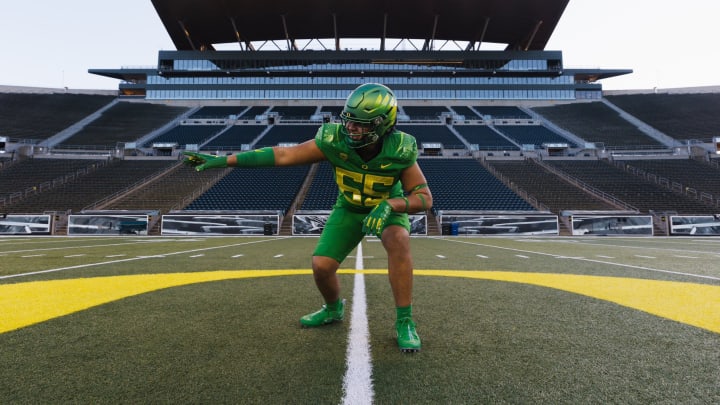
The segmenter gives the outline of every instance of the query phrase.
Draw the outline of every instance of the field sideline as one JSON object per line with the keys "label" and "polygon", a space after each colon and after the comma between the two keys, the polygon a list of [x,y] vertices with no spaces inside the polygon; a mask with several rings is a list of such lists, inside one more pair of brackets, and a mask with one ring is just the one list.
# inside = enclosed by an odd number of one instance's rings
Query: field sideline
{"label": "field sideline", "polygon": [[720,403],[720,238],[419,237],[411,239],[415,262],[415,314],[424,349],[418,354],[400,354],[394,342],[394,310],[385,270],[386,255],[376,238],[367,238],[341,267],[341,279],[350,310],[345,322],[320,329],[300,329],[297,318],[321,305],[308,265],[316,238],[250,237],[170,238],[164,237],[1,237],[0,243],[0,346],[0,403],[170,403],[599,403]]}

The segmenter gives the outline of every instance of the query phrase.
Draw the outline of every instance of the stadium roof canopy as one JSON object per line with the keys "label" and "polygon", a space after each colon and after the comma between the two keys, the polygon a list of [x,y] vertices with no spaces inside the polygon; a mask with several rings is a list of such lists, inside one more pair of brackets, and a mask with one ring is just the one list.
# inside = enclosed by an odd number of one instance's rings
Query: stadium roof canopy
{"label": "stadium roof canopy", "polygon": [[177,50],[215,50],[217,45],[237,43],[239,49],[256,50],[254,43],[284,41],[288,50],[299,50],[298,40],[332,39],[334,44],[328,49],[342,50],[342,39],[376,38],[380,40],[379,50],[386,50],[386,39],[423,40],[422,50],[436,50],[439,42],[463,42],[459,46],[469,50],[479,49],[483,43],[506,44],[506,50],[543,50],[570,0],[365,0],[359,1],[333,0],[151,0]]}

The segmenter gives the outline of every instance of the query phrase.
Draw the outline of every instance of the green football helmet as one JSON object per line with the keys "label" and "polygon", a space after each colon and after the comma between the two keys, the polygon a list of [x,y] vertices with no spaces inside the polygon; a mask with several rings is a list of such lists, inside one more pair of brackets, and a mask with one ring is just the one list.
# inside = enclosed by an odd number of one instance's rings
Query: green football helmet
{"label": "green football helmet", "polygon": [[[361,148],[377,142],[380,138],[392,131],[397,121],[397,101],[392,91],[384,85],[376,83],[367,83],[358,87],[348,96],[343,110],[340,115],[343,125],[343,130],[347,144],[352,148]],[[361,134],[349,133],[348,128],[349,121],[365,128]]]}

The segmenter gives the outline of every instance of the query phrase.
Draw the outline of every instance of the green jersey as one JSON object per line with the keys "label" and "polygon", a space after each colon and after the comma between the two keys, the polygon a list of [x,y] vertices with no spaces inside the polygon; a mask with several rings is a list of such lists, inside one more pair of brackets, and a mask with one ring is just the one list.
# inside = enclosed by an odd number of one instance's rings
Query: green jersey
{"label": "green jersey", "polygon": [[417,147],[416,140],[409,134],[396,130],[382,138],[383,144],[380,153],[372,159],[366,162],[351,148],[345,142],[345,134],[341,131],[342,125],[337,123],[326,123],[320,127],[314,140],[334,169],[334,177],[339,189],[337,204],[355,211],[365,212],[370,210],[381,201],[390,198],[403,197],[403,190],[400,181],[401,172],[415,163],[417,158]]}

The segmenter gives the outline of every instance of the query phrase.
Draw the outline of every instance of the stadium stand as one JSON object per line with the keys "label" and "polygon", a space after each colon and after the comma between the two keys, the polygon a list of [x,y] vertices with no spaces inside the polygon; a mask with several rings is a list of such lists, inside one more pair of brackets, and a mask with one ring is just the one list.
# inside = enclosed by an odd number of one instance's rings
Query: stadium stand
{"label": "stadium stand", "polygon": [[452,109],[456,114],[464,117],[465,119],[470,120],[482,120],[482,116],[481,116],[476,112],[469,107],[465,106],[453,106]]}
{"label": "stadium stand", "polygon": [[117,143],[132,142],[154,130],[158,129],[187,111],[188,107],[176,107],[159,104],[128,102],[119,102],[101,114],[99,118],[93,121],[69,138],[61,143],[61,147],[74,146],[105,146],[114,147]]}
{"label": "stadium stand", "polygon": [[543,144],[550,143],[566,143],[570,147],[578,147],[575,143],[567,139],[545,127],[540,125],[498,125],[494,127],[519,145],[534,145],[536,149],[544,149]]}
{"label": "stadium stand", "polygon": [[471,145],[477,145],[479,150],[486,150],[490,151],[503,150],[520,150],[520,147],[519,147],[503,136],[489,127],[484,125],[457,125],[453,128]]}
{"label": "stadium stand", "polygon": [[332,168],[329,162],[324,161],[318,164],[318,168],[311,184],[308,189],[300,208],[303,210],[330,210],[337,199],[338,193],[338,188],[335,182]]}
{"label": "stadium stand", "polygon": [[692,159],[687,158],[683,159],[655,159],[617,160],[615,164],[624,166],[626,171],[646,178],[661,185],[672,189],[679,190],[686,194],[694,193],[698,199],[703,193],[711,195],[717,200],[720,196],[720,169],[703,162]]}
{"label": "stadium stand", "polygon": [[241,115],[242,112],[247,109],[247,106],[203,106],[193,113],[187,118],[194,119],[226,119],[235,116],[236,118]]}
{"label": "stadium stand", "polygon": [[237,119],[244,120],[255,120],[257,116],[265,114],[270,107],[271,106],[254,106],[243,112],[241,116]]}
{"label": "stadium stand", "polygon": [[10,155],[6,156],[0,156],[0,170],[1,170],[5,168],[14,163],[13,157]]}
{"label": "stadium stand", "polygon": [[661,132],[678,140],[701,140],[707,142],[714,136],[720,135],[720,114],[718,114],[718,106],[720,106],[720,93],[684,94],[645,94],[611,95],[606,97],[607,100],[633,116],[641,120]]}
{"label": "stadium stand", "polygon": [[203,194],[189,204],[184,210],[193,211],[222,210],[239,210],[243,211],[262,210],[280,211],[284,213],[289,210],[309,170],[309,165],[292,167],[238,168],[232,170]]}
{"label": "stadium stand", "polygon": [[319,127],[318,125],[274,125],[263,137],[259,139],[255,146],[258,148],[262,147],[275,146],[282,143],[301,143],[308,140],[313,139]]}
{"label": "stadium stand", "polygon": [[712,208],[700,202],[670,191],[641,178],[631,175],[619,168],[600,160],[547,160],[546,163],[580,180],[637,208],[641,213],[664,212],[675,212],[683,214],[696,214],[709,212]]}
{"label": "stadium stand", "polygon": [[278,113],[281,120],[309,120],[311,116],[315,114],[317,107],[313,106],[273,106],[269,112],[272,113]]}
{"label": "stadium stand", "polygon": [[26,196],[32,195],[49,190],[65,182],[73,180],[107,163],[105,160],[74,159],[31,158],[22,160],[1,170],[2,182],[0,182],[0,199],[8,203],[22,199]]}
{"label": "stadium stand", "polygon": [[560,127],[573,133],[588,142],[598,143],[608,147],[637,148],[651,148],[664,146],[660,143],[642,132],[638,128],[619,116],[617,112],[600,102],[593,102],[589,103],[581,103],[565,104],[547,107],[535,107],[533,110]]}
{"label": "stadium stand", "polygon": [[464,143],[445,125],[411,125],[403,124],[397,126],[398,129],[415,137],[419,147],[422,147],[422,143],[441,143],[445,149],[467,149]]}
{"label": "stadium stand", "polygon": [[478,162],[472,159],[444,159],[426,158],[417,160],[425,175],[433,194],[434,206],[433,211],[454,210],[466,210],[497,211],[512,210],[535,211],[534,207],[520,197],[494,176]]}
{"label": "stadium stand", "polygon": [[320,113],[330,113],[332,117],[336,118],[334,119],[339,119],[340,115],[340,114],[343,110],[344,106],[324,106],[320,107]]}
{"label": "stadium stand", "polygon": [[193,168],[178,162],[165,174],[158,176],[135,188],[129,192],[98,207],[99,209],[114,210],[156,210],[161,213],[167,213],[173,210],[179,210],[214,184],[225,175],[226,171],[208,171],[196,172]]}
{"label": "stadium stand", "polygon": [[7,137],[40,140],[46,139],[65,129],[112,102],[117,97],[104,95],[66,94],[30,94],[0,93],[0,134]]}
{"label": "stadium stand", "polygon": [[15,213],[35,213],[49,211],[66,211],[79,212],[90,205],[111,195],[135,186],[147,178],[165,170],[176,162],[172,160],[122,160],[116,159],[105,165],[51,189],[37,193],[5,207],[6,212]]}
{"label": "stadium stand", "polygon": [[482,116],[488,116],[492,119],[528,119],[533,118],[525,112],[519,108],[514,106],[473,106],[474,110],[478,112]]}
{"label": "stadium stand", "polygon": [[196,144],[200,145],[205,143],[212,137],[224,129],[225,125],[178,125],[144,143],[144,147],[151,147],[155,143],[177,143],[178,147],[183,148],[188,144]]}
{"label": "stadium stand", "polygon": [[241,150],[242,146],[252,144],[256,137],[269,127],[262,125],[235,125],[222,132],[217,136],[211,139],[211,141],[203,145],[203,149],[210,150],[224,151],[225,150]]}
{"label": "stadium stand", "polygon": [[401,108],[410,118],[412,120],[438,120],[442,113],[450,113],[447,107],[441,106],[406,106]]}
{"label": "stadium stand", "polygon": [[[399,129],[416,137],[422,156],[418,159],[434,194],[436,211],[519,211],[612,210],[624,203],[642,212],[663,211],[704,214],[717,211],[720,192],[718,157],[710,146],[680,148],[691,140],[707,141],[720,133],[719,94],[630,94],[605,96],[598,81],[632,72],[624,69],[564,69],[560,52],[543,50],[567,1],[553,1],[536,10],[524,6],[512,11],[508,25],[492,23],[483,39],[476,38],[478,26],[472,22],[451,39],[445,29],[437,30],[439,49],[427,37],[425,48],[408,51],[362,49],[350,55],[341,49],[297,53],[295,41],[287,40],[287,54],[266,32],[265,22],[286,17],[273,11],[263,16],[249,9],[242,31],[253,30],[258,38],[275,45],[271,54],[240,40],[241,52],[202,52],[218,38],[235,45],[238,38],[233,30],[217,31],[216,22],[227,23],[227,6],[239,12],[243,5],[212,1],[210,5],[160,0],[168,9],[157,8],[179,51],[161,51],[157,69],[100,69],[90,72],[120,80],[117,95],[0,93],[0,135],[12,150],[10,159],[0,150],[0,202],[4,212],[76,211],[84,208],[169,211],[184,207],[188,210],[291,211],[297,202],[303,210],[330,210],[338,194],[328,162],[293,168],[230,169],[198,173],[179,164],[181,150],[192,144],[217,155],[314,139],[320,118],[338,122],[346,92],[365,80],[387,82],[399,96]],[[381,11],[403,35],[428,33],[414,21],[398,20],[393,7]],[[209,18],[192,24],[192,35],[176,24],[178,17],[193,10]],[[466,52],[494,38],[508,42],[505,52]],[[327,8],[285,2],[296,13],[327,16]],[[294,36],[301,32],[308,39],[321,32],[312,24],[290,26]],[[618,200],[612,203],[592,196],[590,187]],[[554,152],[545,144],[567,144],[573,151]],[[498,0],[485,4],[495,13],[507,5]],[[365,26],[368,34],[386,36],[377,26]],[[455,44],[460,52],[446,55],[441,48]],[[603,148],[585,148],[582,141],[602,144]],[[347,26],[350,37],[366,33]],[[439,17],[419,6],[420,15]],[[562,173],[578,180],[581,186],[562,177]],[[715,167],[686,157],[715,162]],[[405,56],[423,57],[407,64]],[[170,155],[173,159],[159,159],[154,155]],[[455,42],[469,40],[468,47]],[[134,143],[122,151],[122,143]]]}
{"label": "stadium stand", "polygon": [[[69,209],[75,211],[105,199],[110,209],[177,209],[211,185],[217,179],[196,175],[197,184],[191,180],[195,173],[184,168],[173,170],[163,176],[178,184],[177,189],[165,190],[165,183],[153,178],[176,161],[162,161],[153,173],[144,173],[145,184],[139,184],[137,176],[121,174],[123,165],[137,165],[137,159],[130,163],[117,163],[113,158],[75,159],[70,154],[67,158],[6,161],[0,171],[3,177],[0,198],[7,212],[40,212]],[[714,212],[712,204],[720,193],[718,185],[709,181],[717,177],[717,169],[690,159],[657,159],[624,161],[624,170],[588,158],[576,163],[580,167],[598,165],[605,170],[616,171],[617,178],[603,181],[598,174],[581,175],[582,170],[572,165],[573,159],[545,161],[549,165],[570,165],[566,172],[589,185],[609,194],[643,212],[668,211],[696,214]],[[144,143],[147,148],[154,143],[200,144],[203,149],[217,153],[289,143],[298,143],[314,138],[318,124],[282,124],[268,125],[255,122],[255,116],[275,111],[300,111],[269,106],[207,106],[198,108],[192,116],[222,119],[227,114],[238,113],[251,118],[252,122],[235,125],[177,125]],[[433,187],[437,210],[455,210],[506,211],[535,209],[496,179],[492,185],[479,180],[491,175],[477,161],[465,158],[439,159],[422,157],[419,161]],[[465,149],[467,153],[518,152],[521,144],[532,143],[540,149],[544,143],[574,143],[542,125],[489,125],[464,122],[458,125],[402,123],[397,127],[415,136],[420,147],[425,143],[440,143],[447,149]],[[168,126],[190,108],[157,104],[120,101],[85,129],[66,141],[67,145],[96,143],[101,146],[113,146],[118,142],[136,139],[159,127]],[[587,102],[546,107],[535,107],[533,111],[581,138],[630,149],[650,147],[647,136],[639,132],[603,103]],[[527,161],[488,160],[488,165],[556,214],[563,210],[612,210],[608,203],[594,199],[536,165]],[[244,194],[238,197],[226,188],[207,193],[193,202],[193,210],[288,210],[302,183],[292,184],[288,200],[278,204],[260,198],[251,204],[240,204],[237,200],[248,199]],[[329,167],[321,162],[301,205],[302,210],[327,210],[333,205],[337,192]],[[518,108],[448,106],[418,110],[421,117],[428,111],[454,113],[481,119],[480,115],[512,116],[524,111]],[[118,176],[136,179],[123,186],[95,179],[99,174],[86,173],[87,166],[98,172],[107,170],[94,167],[98,162],[109,165]],[[310,106],[306,111],[340,113],[342,106]],[[241,186],[249,189],[265,184],[281,185],[278,179],[271,178]],[[646,178],[662,178],[671,190],[638,178],[638,172]],[[67,178],[69,189],[59,183],[48,185],[58,178]],[[447,172],[460,174],[448,180]],[[700,201],[705,194],[712,195],[708,201]],[[131,131],[131,137],[119,135]],[[135,195],[128,187],[137,187]],[[145,114],[147,119],[134,119]],[[79,190],[89,190],[79,196]]]}
{"label": "stadium stand", "polygon": [[619,209],[611,204],[589,193],[574,185],[569,183],[530,159],[524,160],[487,160],[486,163],[500,174],[506,177],[507,181],[513,183],[536,199],[553,213],[560,215],[564,210],[614,210]]}

